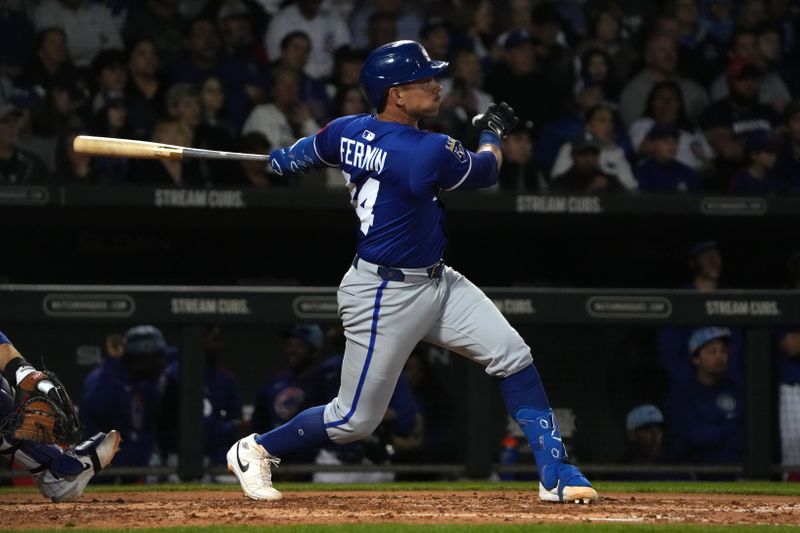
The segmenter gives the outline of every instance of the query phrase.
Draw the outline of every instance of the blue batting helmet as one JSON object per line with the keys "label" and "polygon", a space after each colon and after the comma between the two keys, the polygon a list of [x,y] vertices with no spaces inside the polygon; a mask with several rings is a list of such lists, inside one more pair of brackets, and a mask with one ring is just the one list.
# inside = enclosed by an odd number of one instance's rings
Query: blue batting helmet
{"label": "blue batting helmet", "polygon": [[381,46],[372,51],[365,60],[360,75],[360,80],[367,98],[372,105],[379,106],[387,90],[392,87],[434,76],[446,69],[449,63],[444,61],[431,60],[429,54],[421,44],[415,41],[404,40],[389,43]]}
{"label": "blue batting helmet", "polygon": [[157,328],[151,325],[140,325],[131,328],[127,331],[123,339],[125,355],[137,357],[144,356],[159,356],[165,354],[167,347],[165,339],[161,331]]}

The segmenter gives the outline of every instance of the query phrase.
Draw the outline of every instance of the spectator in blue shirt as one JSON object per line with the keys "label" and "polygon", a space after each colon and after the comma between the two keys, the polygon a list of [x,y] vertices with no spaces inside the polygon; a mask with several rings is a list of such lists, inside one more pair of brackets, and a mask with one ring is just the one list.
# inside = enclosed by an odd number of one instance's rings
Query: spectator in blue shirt
{"label": "spectator in blue shirt", "polygon": [[675,192],[695,192],[702,191],[703,186],[701,181],[694,169],[676,159],[680,132],[676,126],[666,124],[654,123],[647,137],[651,150],[651,156],[643,161],[636,167],[634,174],[639,185],[639,189],[646,192],[670,193]]}
{"label": "spectator in blue shirt", "polygon": [[775,169],[779,145],[777,138],[771,132],[764,130],[758,130],[748,133],[745,137],[745,153],[749,160],[748,166],[733,175],[730,186],[730,193],[735,194],[764,195],[773,195],[781,193],[784,189],[784,185]]}

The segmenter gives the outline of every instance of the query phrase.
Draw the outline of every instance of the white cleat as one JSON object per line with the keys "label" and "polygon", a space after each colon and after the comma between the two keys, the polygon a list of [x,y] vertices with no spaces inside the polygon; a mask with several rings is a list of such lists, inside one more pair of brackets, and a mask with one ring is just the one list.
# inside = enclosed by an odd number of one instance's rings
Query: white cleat
{"label": "white cleat", "polygon": [[119,431],[113,430],[107,434],[99,433],[80,444],[73,450],[66,452],[79,460],[83,465],[84,471],[71,479],[58,476],[47,470],[33,476],[40,490],[44,496],[48,497],[54,502],[74,501],[82,497],[85,488],[92,477],[110,464],[120,445],[121,437]]}
{"label": "white cleat", "polygon": [[236,442],[227,453],[226,457],[228,470],[235,474],[246,496],[255,500],[278,500],[282,498],[282,494],[272,487],[271,474],[272,465],[278,466],[280,459],[271,455],[260,445],[255,440],[255,433]]}
{"label": "white cleat", "polygon": [[598,500],[599,497],[595,489],[590,486],[567,486],[561,492],[559,489],[560,482],[554,489],[547,490],[540,482],[539,487],[539,499],[543,501],[566,503],[587,504]]}

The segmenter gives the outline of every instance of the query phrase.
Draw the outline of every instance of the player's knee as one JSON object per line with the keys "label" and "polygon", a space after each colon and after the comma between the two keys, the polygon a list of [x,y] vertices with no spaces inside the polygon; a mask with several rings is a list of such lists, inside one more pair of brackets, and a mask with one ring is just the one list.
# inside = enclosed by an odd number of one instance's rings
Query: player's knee
{"label": "player's knee", "polygon": [[375,430],[380,423],[380,419],[374,420],[364,417],[353,416],[344,424],[338,425],[328,430],[329,437],[338,444],[345,444],[362,440],[370,436]]}

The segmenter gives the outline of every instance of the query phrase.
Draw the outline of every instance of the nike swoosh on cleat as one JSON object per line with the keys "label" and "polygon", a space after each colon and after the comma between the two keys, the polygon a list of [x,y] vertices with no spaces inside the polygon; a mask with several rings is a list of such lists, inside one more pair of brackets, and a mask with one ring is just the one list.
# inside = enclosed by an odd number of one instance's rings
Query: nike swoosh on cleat
{"label": "nike swoosh on cleat", "polygon": [[238,465],[241,471],[244,472],[248,471],[249,467],[249,463],[247,464],[243,464],[240,459],[239,452],[239,444],[237,444],[236,456]]}

